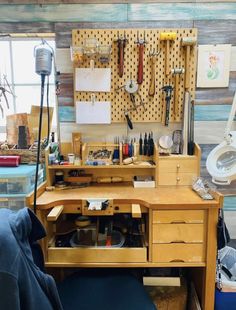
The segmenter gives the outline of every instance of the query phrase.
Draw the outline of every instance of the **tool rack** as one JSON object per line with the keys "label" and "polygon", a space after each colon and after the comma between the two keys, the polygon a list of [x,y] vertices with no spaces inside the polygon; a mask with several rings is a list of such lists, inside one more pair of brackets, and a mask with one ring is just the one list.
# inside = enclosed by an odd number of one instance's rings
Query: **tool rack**
{"label": "tool rack", "polygon": [[[111,56],[109,64],[103,64],[95,59],[95,67],[102,68],[111,67],[111,93],[105,93],[99,92],[95,94],[98,101],[111,101],[111,122],[116,123],[125,122],[124,111],[132,108],[132,104],[128,94],[123,90],[117,91],[118,88],[123,86],[127,80],[131,78],[136,81],[137,80],[138,60],[138,47],[136,43],[137,39],[137,30],[139,33],[139,38],[143,39],[145,34],[145,38],[148,43],[144,46],[144,81],[139,87],[139,93],[145,104],[146,112],[141,106],[135,111],[130,112],[132,122],[164,122],[163,117],[163,112],[165,105],[165,95],[161,89],[164,85],[169,84],[174,86],[175,77],[171,73],[171,69],[178,67],[185,68],[185,48],[181,46],[181,39],[184,37],[193,37],[197,39],[197,29],[193,28],[187,29],[78,29],[72,30],[72,46],[82,46],[85,39],[90,38],[96,38],[101,45],[111,45]],[[184,95],[184,74],[179,76],[178,105],[178,115],[174,118],[173,109],[173,97],[171,101],[170,116],[170,122],[180,122],[182,119]],[[195,96],[196,60],[197,50],[196,45],[191,47],[190,54],[189,68],[190,72],[190,86],[189,90],[192,100]],[[124,31],[128,42],[125,48],[124,57],[124,76],[120,78],[118,74],[118,48],[116,42],[118,36],[124,36]],[[151,59],[148,54],[154,48],[161,51],[156,60],[155,93],[154,98],[148,95],[151,79]],[[175,41],[170,41],[170,51],[169,55],[165,55],[165,41],[160,40],[160,32],[176,32],[177,36]],[[91,93],[87,92],[78,92],[74,91],[74,101],[91,101]],[[169,57],[169,75],[165,76],[165,57]],[[90,67],[90,58],[85,56],[85,62],[79,67]]]}

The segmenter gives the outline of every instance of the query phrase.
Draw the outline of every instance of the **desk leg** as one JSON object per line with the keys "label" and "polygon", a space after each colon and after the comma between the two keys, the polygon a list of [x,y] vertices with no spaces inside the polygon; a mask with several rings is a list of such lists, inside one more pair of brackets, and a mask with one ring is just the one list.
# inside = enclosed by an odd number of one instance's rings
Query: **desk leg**
{"label": "desk leg", "polygon": [[202,301],[202,305],[204,310],[213,310],[214,308],[215,285],[216,269],[216,264],[217,242],[217,231],[218,213],[218,209],[208,209],[207,231],[206,258],[206,265],[204,275],[204,291],[202,295],[203,297]]}

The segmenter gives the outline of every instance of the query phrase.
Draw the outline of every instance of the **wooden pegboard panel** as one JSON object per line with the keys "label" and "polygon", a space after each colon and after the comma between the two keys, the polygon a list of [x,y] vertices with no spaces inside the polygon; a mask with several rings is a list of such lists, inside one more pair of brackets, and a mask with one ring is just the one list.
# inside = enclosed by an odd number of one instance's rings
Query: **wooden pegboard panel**
{"label": "wooden pegboard panel", "polygon": [[[169,72],[173,68],[185,68],[185,48],[181,46],[181,39],[184,37],[193,37],[197,39],[197,29],[125,29],[126,37],[128,41],[125,51],[124,64],[124,74],[121,79],[118,74],[118,49],[115,41],[118,37],[118,33],[123,36],[124,29],[86,29],[72,30],[72,46],[82,46],[85,38],[96,38],[101,45],[111,45],[112,49],[111,58],[109,64],[103,64],[99,61],[95,59],[95,67],[103,68],[110,67],[112,72],[111,81],[111,93],[105,93],[99,92],[95,94],[98,101],[111,101],[111,114],[112,122],[125,122],[124,111],[132,107],[129,95],[122,89],[117,92],[116,89],[124,85],[126,81],[131,78],[137,80],[138,62],[138,47],[136,43],[137,39],[137,31],[139,31],[139,37],[142,38],[145,30],[145,37],[148,43],[145,45],[144,56],[144,81],[139,87],[139,92],[145,104],[146,111],[141,107],[136,111],[128,112],[133,122],[164,122],[165,93],[160,89],[165,85],[169,84],[174,87],[174,78],[173,74],[165,75],[165,57],[169,57]],[[179,87],[178,108],[178,115],[174,118],[173,111],[173,107],[174,101],[172,96],[171,105],[170,122],[177,122],[182,121],[184,93],[184,75],[180,75],[178,89]],[[150,84],[151,70],[151,61],[149,54],[152,47],[161,51],[156,61],[156,74],[155,78],[156,84],[156,91],[154,97],[150,97],[148,94]],[[194,99],[195,95],[196,61],[197,45],[191,47],[189,67],[190,73],[190,90],[191,98]],[[169,56],[165,52],[165,41],[160,41],[160,32],[176,32],[177,36],[176,41],[171,41]],[[91,93],[87,92],[75,92],[74,97],[75,101],[91,101]],[[79,67],[89,67],[89,58],[85,58],[84,64]]]}

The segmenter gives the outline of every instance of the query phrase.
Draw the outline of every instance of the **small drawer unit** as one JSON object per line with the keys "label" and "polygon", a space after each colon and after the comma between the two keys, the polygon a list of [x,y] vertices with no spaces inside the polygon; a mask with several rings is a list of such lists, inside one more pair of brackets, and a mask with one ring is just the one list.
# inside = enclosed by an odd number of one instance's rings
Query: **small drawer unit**
{"label": "small drawer unit", "polygon": [[[2,197],[8,195],[22,194],[26,195],[34,189],[35,179],[36,166],[35,165],[29,166],[31,165],[21,165],[18,167],[0,167],[0,197]],[[44,176],[44,171],[43,169],[39,169],[38,178],[38,185],[39,185],[43,182]]]}
{"label": "small drawer unit", "polygon": [[199,147],[195,144],[195,154],[190,156],[188,155],[173,155],[162,157],[164,156],[159,156],[157,169],[158,171],[158,185],[168,185],[172,186],[175,185],[180,186],[191,185],[193,181],[193,178],[199,176],[200,172],[200,162],[201,156]]}
{"label": "small drawer unit", "polygon": [[153,211],[152,232],[152,262],[169,263],[175,262],[192,263],[201,263],[205,261],[205,251],[206,229],[205,210],[156,210]]}

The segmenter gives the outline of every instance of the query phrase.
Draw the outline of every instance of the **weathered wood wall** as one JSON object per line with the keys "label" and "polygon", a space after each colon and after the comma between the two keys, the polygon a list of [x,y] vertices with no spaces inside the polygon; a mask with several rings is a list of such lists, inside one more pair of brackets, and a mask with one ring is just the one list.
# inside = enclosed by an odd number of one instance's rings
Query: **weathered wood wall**
{"label": "weathered wood wall", "polygon": [[[108,141],[115,135],[125,135],[127,131],[126,125],[88,126],[79,127],[74,121],[73,86],[72,65],[70,59],[69,47],[71,43],[71,30],[81,28],[187,28],[196,27],[198,31],[198,44],[232,44],[230,83],[228,88],[214,89],[197,89],[196,94],[195,125],[195,140],[202,146],[202,175],[210,180],[205,165],[207,156],[212,148],[222,141],[224,131],[236,85],[236,1],[207,1],[202,0],[196,1],[164,1],[135,1],[89,1],[85,4],[71,4],[49,5],[47,0],[47,5],[12,5],[13,1],[4,1],[7,5],[0,5],[0,33],[24,32],[29,33],[42,32],[56,32],[57,66],[61,73],[61,94],[58,98],[61,133],[61,137],[64,142],[70,140],[72,131],[81,131],[84,137],[88,139],[100,139],[105,136]],[[236,209],[236,182],[233,182],[229,187],[217,187],[226,196],[225,205],[231,220],[236,218],[232,210]],[[155,128],[156,138],[164,133],[168,133],[181,126],[171,124],[168,130],[159,124],[137,124],[135,133]],[[100,4],[89,4],[89,2],[100,2]],[[28,1],[17,1],[22,4]],[[32,0],[31,4],[37,2]],[[66,1],[57,1],[64,3]],[[71,3],[77,2],[72,0]],[[52,0],[55,4],[56,0]]]}

